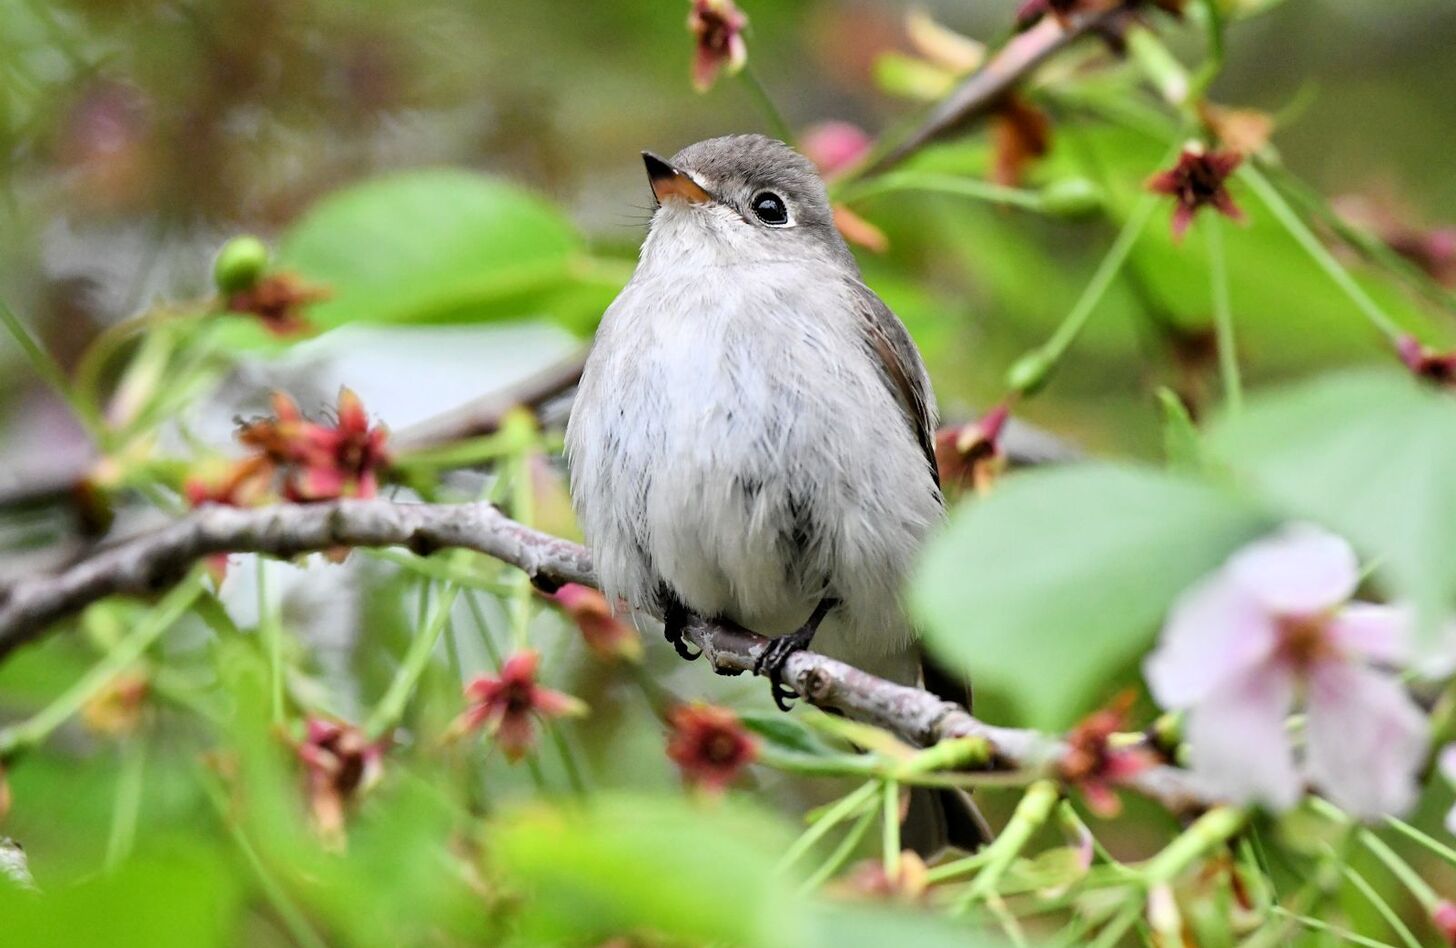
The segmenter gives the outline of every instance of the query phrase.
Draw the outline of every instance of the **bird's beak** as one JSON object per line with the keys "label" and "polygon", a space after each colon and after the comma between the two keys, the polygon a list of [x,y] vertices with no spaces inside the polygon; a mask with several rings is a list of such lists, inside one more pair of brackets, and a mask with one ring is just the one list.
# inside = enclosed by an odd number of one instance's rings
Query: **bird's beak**
{"label": "bird's beak", "polygon": [[712,195],[698,184],[687,174],[651,152],[644,151],[642,154],[651,186],[658,203],[662,204],[672,197],[693,204],[703,204],[713,200]]}

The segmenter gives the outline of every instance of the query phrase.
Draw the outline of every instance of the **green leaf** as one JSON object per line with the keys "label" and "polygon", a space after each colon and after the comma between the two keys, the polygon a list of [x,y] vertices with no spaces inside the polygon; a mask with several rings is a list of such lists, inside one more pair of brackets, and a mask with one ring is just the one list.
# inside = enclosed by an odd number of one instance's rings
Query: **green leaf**
{"label": "green leaf", "polygon": [[1218,565],[1236,546],[1258,532],[1263,519],[1235,496],[1197,480],[1130,466],[1088,464],[1014,476],[988,498],[968,502],[955,511],[948,529],[928,547],[909,599],[930,648],[936,655],[977,682],[1007,690],[1033,727],[1064,729],[1113,689],[1108,677],[1150,646],[1160,618],[1178,593]]}
{"label": "green leaf", "polygon": [[1162,410],[1165,457],[1169,468],[1196,473],[1207,467],[1200,435],[1181,398],[1168,387],[1158,389],[1157,396]]}
{"label": "green leaf", "polygon": [[838,755],[837,751],[827,745],[798,719],[780,713],[747,711],[740,713],[740,718],[745,727],[770,743],[782,749],[813,756]]}
{"label": "green leaf", "polygon": [[694,943],[707,942],[748,945],[797,943],[791,886],[774,874],[774,858],[792,840],[792,834],[761,815],[724,801],[709,812],[691,806],[683,798],[601,795],[586,808],[563,811],[534,806],[493,827],[488,838],[492,854],[513,882],[525,888],[529,899],[521,918],[531,944],[585,943],[647,929]]}
{"label": "green leaf", "polygon": [[1395,370],[1336,373],[1265,396],[1216,426],[1209,440],[1213,450],[1244,475],[1251,486],[1273,506],[1289,515],[1313,520],[1346,537],[1366,556],[1374,559],[1378,574],[1397,595],[1413,600],[1428,618],[1450,605],[1456,586],[1456,548],[1449,536],[1456,519],[1456,399]]}
{"label": "green leaf", "polygon": [[617,272],[600,273],[571,224],[549,204],[504,181],[458,170],[425,170],[392,175],[342,190],[322,200],[291,227],[281,242],[278,265],[330,290],[331,298],[309,309],[308,320],[317,327],[328,328],[349,322],[480,321],[547,314],[578,325],[584,308],[599,313],[619,284]]}

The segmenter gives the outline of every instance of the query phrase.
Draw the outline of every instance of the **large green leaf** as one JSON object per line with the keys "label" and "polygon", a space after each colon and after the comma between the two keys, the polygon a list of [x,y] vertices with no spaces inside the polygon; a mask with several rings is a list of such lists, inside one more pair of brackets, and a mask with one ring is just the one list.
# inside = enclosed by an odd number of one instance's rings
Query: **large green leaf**
{"label": "large green leaf", "polygon": [[1220,563],[1231,550],[1258,531],[1263,518],[1230,493],[1199,481],[1132,466],[1090,464],[1013,476],[988,498],[972,501],[955,511],[949,528],[928,549],[911,592],[912,607],[933,653],[978,681],[1006,690],[1033,726],[1060,730],[1114,689],[1106,677],[1150,646],[1159,619],[1177,594]]}
{"label": "large green leaf", "polygon": [[751,945],[793,943],[791,887],[775,876],[772,864],[793,836],[764,817],[726,802],[710,812],[689,806],[682,797],[632,797],[604,795],[578,810],[528,809],[494,827],[489,837],[492,856],[513,882],[524,887],[530,899],[522,916],[529,942],[556,943],[567,938],[583,943],[647,929],[687,941]]}
{"label": "large green leaf", "polygon": [[549,204],[502,180],[457,170],[428,170],[403,173],[363,183],[327,197],[298,220],[283,237],[279,250],[280,265],[328,288],[332,298],[310,309],[309,320],[323,329],[348,322],[471,321],[549,314],[578,325],[584,310],[598,315],[620,283],[615,269],[606,274],[586,254],[583,243],[569,222]]}
{"label": "large green leaf", "polygon": [[1456,583],[1456,544],[1451,543],[1451,531],[1456,522],[1456,399],[1395,370],[1340,373],[1294,386],[1251,403],[1238,417],[1224,420],[1212,434],[1213,449],[1271,504],[1292,515],[1315,520],[1346,536],[1372,561],[1393,592],[1418,602],[1428,617],[1449,606]]}

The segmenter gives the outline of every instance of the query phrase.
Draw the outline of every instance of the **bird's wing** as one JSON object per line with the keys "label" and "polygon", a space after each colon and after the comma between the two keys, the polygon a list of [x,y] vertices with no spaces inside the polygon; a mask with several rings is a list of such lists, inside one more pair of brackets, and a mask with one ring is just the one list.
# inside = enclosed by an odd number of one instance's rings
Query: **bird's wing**
{"label": "bird's wing", "polygon": [[853,285],[855,308],[869,351],[878,362],[887,386],[899,403],[912,430],[923,451],[936,485],[940,485],[934,447],[934,438],[937,422],[937,411],[928,375],[918,350],[902,322],[876,294],[857,280]]}

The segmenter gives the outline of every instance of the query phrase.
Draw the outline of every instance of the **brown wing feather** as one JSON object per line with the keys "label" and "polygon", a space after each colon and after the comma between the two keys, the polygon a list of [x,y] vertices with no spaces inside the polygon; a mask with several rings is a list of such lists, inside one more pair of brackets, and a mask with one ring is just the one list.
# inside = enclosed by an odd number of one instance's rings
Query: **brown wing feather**
{"label": "brown wing feather", "polygon": [[928,378],[918,351],[902,322],[874,292],[860,282],[855,287],[856,303],[870,350],[878,359],[892,392],[896,396],[921,447],[937,487],[940,483],[934,448],[934,435],[937,422],[935,405]]}

